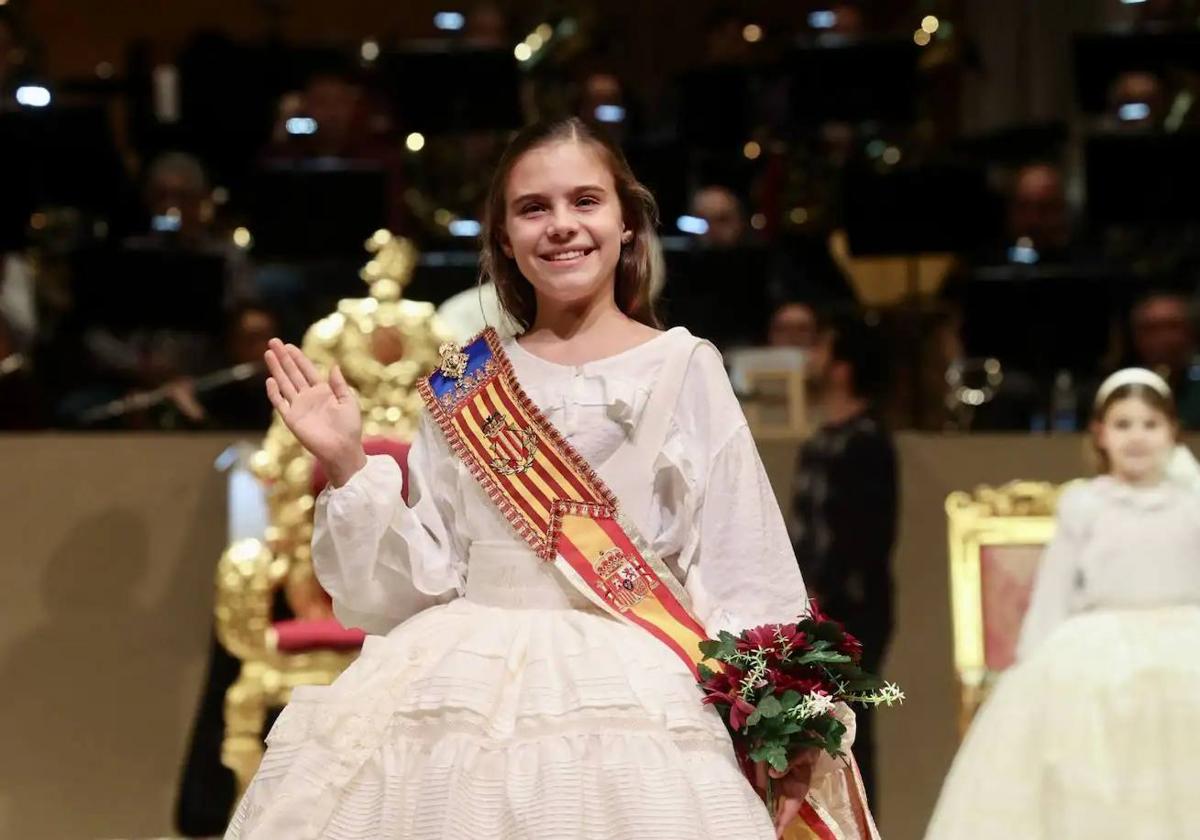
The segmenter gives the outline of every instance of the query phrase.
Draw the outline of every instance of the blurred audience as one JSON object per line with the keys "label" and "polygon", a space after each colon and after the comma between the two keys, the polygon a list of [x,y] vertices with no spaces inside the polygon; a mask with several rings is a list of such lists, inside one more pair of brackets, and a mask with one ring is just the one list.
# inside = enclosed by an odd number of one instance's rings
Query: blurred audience
{"label": "blurred audience", "polygon": [[[23,229],[26,209],[6,220],[0,276],[0,312],[18,349],[37,355],[39,371],[79,370],[46,388],[60,423],[70,423],[84,408],[138,391],[168,389],[176,422],[200,426],[257,425],[260,418],[242,415],[236,385],[206,394],[190,383],[241,358],[232,346],[267,323],[294,335],[346,291],[354,244],[318,245],[339,256],[289,256],[254,219],[221,219],[221,213],[252,215],[239,180],[256,165],[321,169],[378,167],[387,177],[387,223],[395,232],[420,237],[421,248],[467,248],[478,206],[508,133],[487,128],[428,133],[421,148],[406,149],[405,133],[425,130],[394,111],[383,64],[360,53],[364,42],[324,47],[279,43],[265,48],[228,38],[219,54],[256,68],[268,51],[285,69],[248,92],[236,117],[245,128],[245,141],[208,148],[185,130],[164,125],[123,138],[129,161],[172,141],[201,151],[234,199],[218,205],[205,163],[180,151],[158,155],[144,170],[145,231],[126,238],[129,220],[96,220],[92,240],[125,249],[218,255],[228,269],[223,303],[234,319],[222,336],[217,312],[207,336],[155,329],[71,331],[47,303],[55,276],[70,274],[46,258],[57,207],[36,235]],[[604,127],[636,164],[670,221],[689,213],[705,222],[689,246],[665,237],[666,254],[682,277],[716,278],[714,300],[723,299],[725,278],[756,284],[740,312],[719,312],[755,342],[804,347],[816,344],[814,305],[851,294],[830,261],[826,239],[853,210],[844,199],[848,166],[935,165],[949,149],[945,140],[882,115],[872,120],[797,115],[783,58],[798,38],[806,49],[846,46],[847,39],[913,37],[909,13],[855,0],[838,0],[817,8],[766,16],[737,4],[719,2],[703,22],[703,54],[634,90],[622,80],[636,66],[635,43],[623,43],[608,24],[574,12],[544,18],[555,32],[521,67],[518,97],[527,117],[575,113]],[[1106,224],[1101,209],[1077,202],[1064,165],[1040,158],[1017,169],[1003,194],[1007,215],[982,255],[972,244],[969,257],[1025,280],[1106,269],[1147,279],[1190,276],[1200,263],[1200,229],[1187,219],[1145,224]],[[1200,83],[1166,51],[1163,63],[1131,65],[1111,77],[1102,122],[1129,133],[1183,132],[1189,128]],[[481,0],[464,9],[462,29],[437,43],[509,51],[535,19],[515,23],[500,3]],[[0,109],[14,108],[14,84],[32,78],[31,41],[12,6],[0,7]],[[1143,41],[1185,23],[1195,4],[1162,0],[1126,4],[1110,2]],[[987,392],[1020,392],[1019,411],[979,408],[976,421],[1030,414],[1035,428],[1043,397],[1006,364],[1004,383]],[[931,82],[929,67],[966,54],[961,28],[945,26],[932,33],[917,75]],[[959,98],[925,91],[915,109],[939,124],[961,124],[945,103]],[[1057,161],[1077,161],[1077,137],[1052,150],[1004,151],[989,160],[1000,162],[1046,154]],[[254,230],[262,264],[252,273],[246,248],[234,247],[230,230],[237,223]],[[447,318],[475,324],[480,293],[472,291],[446,306]],[[428,271],[419,287],[436,302],[461,285]],[[696,134],[680,135],[695,109],[696,99],[730,118],[701,120]],[[682,282],[671,290],[668,316],[688,312],[687,297],[700,294]],[[188,73],[183,73],[180,102],[151,109],[156,116],[189,107]],[[308,69],[302,86],[280,95],[297,67]],[[1132,317],[1140,324],[1162,304],[1144,301]],[[237,305],[245,300],[267,300],[279,315]],[[76,211],[73,231],[93,226],[93,215]],[[43,364],[41,344],[55,344],[54,364]],[[381,33],[382,50],[411,48]],[[53,241],[63,254],[84,248]],[[1175,360],[1170,369],[1179,386],[1182,364]],[[835,72],[828,84],[846,84]],[[485,287],[482,309],[492,307]],[[1083,383],[1097,370],[1077,374]]]}
{"label": "blurred audience", "polygon": [[1134,306],[1130,314],[1131,357],[1127,360],[1129,364],[1148,368],[1160,374],[1170,383],[1178,406],[1181,425],[1188,429],[1200,429],[1200,356],[1197,345],[1194,302],[1187,296],[1171,290],[1152,290],[1143,296]]}
{"label": "blurred audience", "polygon": [[262,153],[262,162],[269,165],[292,164],[313,164],[327,167],[333,161],[351,164],[372,164],[385,172],[388,180],[389,226],[396,234],[409,232],[411,224],[405,201],[405,181],[402,152],[403,144],[398,140],[396,119],[382,101],[371,95],[356,74],[347,70],[324,69],[311,73],[302,90],[285,94],[279,101],[270,143]]}
{"label": "blurred audience", "polygon": [[1111,128],[1122,130],[1147,130],[1161,128],[1167,115],[1170,104],[1168,93],[1162,79],[1154,73],[1139,71],[1121,73],[1112,83],[1109,89],[1108,100],[1109,109],[1107,120]]}
{"label": "blurred audience", "polygon": [[282,334],[279,319],[273,310],[260,303],[245,302],[234,309],[229,318],[224,339],[224,363],[222,369],[239,375],[196,396],[204,412],[197,422],[209,429],[266,431],[271,422],[272,410],[268,401],[264,399],[266,374],[263,359],[270,339]]}
{"label": "blurred audience", "polygon": [[224,303],[230,306],[243,299],[253,296],[252,272],[245,252],[235,244],[230,236],[219,230],[215,223],[215,207],[208,177],[201,162],[191,155],[180,152],[167,152],[154,159],[147,168],[144,191],[144,201],[149,220],[149,231],[127,238],[124,243],[125,248],[173,250],[220,257],[225,263]]}
{"label": "blurred audience", "polygon": [[463,32],[463,41],[471,47],[493,49],[506,48],[510,46],[510,38],[508,22],[503,10],[496,4],[491,2],[476,2],[466,14]]}
{"label": "blurred audience", "polygon": [[809,303],[798,301],[788,301],[775,308],[768,325],[767,344],[774,347],[795,347],[808,350],[815,345],[817,337],[817,313]]}
{"label": "blurred audience", "polygon": [[709,185],[700,188],[693,195],[691,202],[691,214],[706,223],[706,229],[697,236],[698,240],[704,247],[719,248],[731,248],[747,244],[748,228],[744,210],[741,201],[731,189],[722,185]]}
{"label": "blurred audience", "polygon": [[[212,372],[222,364],[219,337],[196,329],[147,325],[133,329],[113,327],[105,323],[91,323],[90,313],[78,312],[76,321],[85,325],[75,352],[83,354],[73,362],[83,376],[57,406],[59,421],[73,426],[92,409],[131,393],[167,388],[180,415],[194,423],[204,414],[194,401],[187,380]],[[186,262],[189,257],[217,258],[220,274],[212,293],[220,298],[213,303],[230,309],[252,294],[251,271],[244,253],[215,227],[210,185],[202,165],[190,155],[171,151],[155,159],[147,169],[144,195],[150,231],[127,238],[120,248],[127,253],[150,252]],[[135,413],[126,415],[116,422],[154,425],[171,421],[171,415]],[[143,302],[131,300],[128,304],[134,308]],[[116,266],[124,265],[118,256]]]}
{"label": "blurred audience", "polygon": [[1039,262],[1053,261],[1065,257],[1071,243],[1071,222],[1063,172],[1058,166],[1048,163],[1030,163],[1020,168],[1015,175],[1007,210],[1008,245],[1031,249]]}

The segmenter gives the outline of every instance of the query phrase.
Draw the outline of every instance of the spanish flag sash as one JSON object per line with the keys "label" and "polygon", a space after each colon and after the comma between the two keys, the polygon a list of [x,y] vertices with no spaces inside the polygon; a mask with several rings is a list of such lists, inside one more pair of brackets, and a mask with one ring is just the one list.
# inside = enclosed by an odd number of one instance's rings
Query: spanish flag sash
{"label": "spanish flag sash", "polygon": [[[463,462],[518,535],[540,558],[553,563],[573,586],[611,616],[645,630],[673,651],[698,679],[699,645],[708,636],[690,610],[690,600],[672,573],[652,551],[602,479],[548,421],[521,388],[496,334],[490,327],[462,347],[442,345],[440,367],[417,385],[419,392],[454,453]],[[847,840],[879,836],[875,832],[844,829],[812,794],[788,832],[787,840]],[[852,784],[846,793],[865,807],[865,800]],[[857,769],[850,770],[857,783]]]}
{"label": "spanish flag sash", "polygon": [[522,390],[494,331],[489,328],[461,349],[449,344],[441,348],[442,365],[417,387],[454,453],[462,460],[517,533],[543,559],[554,564],[575,588],[612,616],[640,627],[674,651],[698,679],[699,643],[707,638],[703,626],[691,613],[684,590],[621,510],[617,499],[592,468],[556,430]]}

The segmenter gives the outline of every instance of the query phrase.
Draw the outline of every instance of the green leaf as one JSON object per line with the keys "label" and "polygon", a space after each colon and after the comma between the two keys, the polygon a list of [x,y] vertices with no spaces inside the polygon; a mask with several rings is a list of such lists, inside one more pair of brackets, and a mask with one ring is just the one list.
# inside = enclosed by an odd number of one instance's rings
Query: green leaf
{"label": "green leaf", "polygon": [[770,744],[765,744],[754,748],[749,753],[750,759],[754,761],[765,761],[769,751],[774,746]]}
{"label": "green leaf", "polygon": [[715,676],[715,672],[710,668],[701,662],[698,666],[698,672],[700,680],[704,682],[709,680]]}
{"label": "green leaf", "polygon": [[766,752],[765,759],[774,769],[780,772],[786,771],[789,763],[786,749],[782,746],[778,745],[772,745]]}
{"label": "green leaf", "polygon": [[749,757],[754,761],[765,761],[778,771],[785,771],[788,766],[788,746],[784,743],[772,741],[764,743],[749,752]]}
{"label": "green leaf", "polygon": [[794,690],[788,690],[782,695],[781,702],[783,710],[789,710],[796,707],[800,702],[802,695]]}
{"label": "green leaf", "polygon": [[798,664],[805,665],[821,663],[843,663],[852,661],[847,655],[831,651],[814,651],[803,655],[797,661]]}
{"label": "green leaf", "polygon": [[704,640],[697,645],[702,654],[704,654],[705,658],[711,658],[715,656],[720,646],[718,641],[710,640]]}
{"label": "green leaf", "polygon": [[761,721],[763,716],[760,708],[756,708],[756,710],[749,715],[746,720],[746,727],[757,725]]}
{"label": "green leaf", "polygon": [[757,711],[762,717],[769,718],[773,718],[781,714],[783,710],[783,706],[777,698],[772,695],[768,695],[758,704]]}

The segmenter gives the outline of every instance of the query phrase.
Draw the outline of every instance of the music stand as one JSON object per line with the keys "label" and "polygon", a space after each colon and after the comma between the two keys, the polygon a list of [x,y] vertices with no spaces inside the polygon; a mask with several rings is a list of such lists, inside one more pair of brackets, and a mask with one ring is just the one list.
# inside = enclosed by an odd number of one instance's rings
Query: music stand
{"label": "music stand", "polygon": [[254,253],[259,260],[298,261],[317,259],[348,259],[362,261],[365,241],[376,231],[388,225],[388,173],[377,165],[320,159],[261,167],[253,176],[247,191],[249,226],[255,240]]}
{"label": "music stand", "polygon": [[631,141],[624,150],[627,160],[636,177],[650,190],[656,200],[664,226],[669,230],[673,230],[678,217],[689,212],[690,195],[689,174],[689,155],[683,143],[667,143],[655,144]]}
{"label": "music stand", "polygon": [[1087,207],[1089,219],[1095,226],[1130,225],[1137,226],[1200,221],[1200,206],[1196,198],[1200,191],[1200,162],[1197,158],[1197,150],[1200,146],[1200,134],[1193,132],[1170,134],[1102,134],[1089,137],[1086,144]]}
{"label": "music stand", "polygon": [[519,97],[520,75],[512,50],[463,48],[435,42],[424,45],[411,45],[407,50],[387,53],[378,60],[379,73],[385,88],[391,92],[398,119],[407,129],[427,134],[516,129],[523,123]]}
{"label": "music stand", "polygon": [[1059,369],[1068,369],[1079,378],[1096,373],[1111,344],[1115,317],[1127,310],[1138,286],[1110,267],[1018,266],[980,267],[972,272],[962,287],[963,336],[966,355],[975,358],[993,357],[1047,382]]}
{"label": "music stand", "polygon": [[848,171],[845,183],[845,225],[852,253],[856,256],[874,256],[931,253],[960,253],[974,251],[983,245],[994,228],[989,222],[999,220],[999,205],[987,187],[986,175],[981,168],[953,163],[943,163],[878,172],[862,167],[855,167]]}
{"label": "music stand", "polygon": [[45,206],[68,206],[102,214],[114,211],[126,196],[127,181],[123,165],[115,148],[107,115],[102,107],[81,106],[61,107],[52,105],[43,109],[30,109],[0,114],[0,217],[3,221],[0,238],[6,242],[21,242],[32,211]]}
{"label": "music stand", "polygon": [[686,326],[691,332],[724,347],[739,345],[762,345],[769,313],[769,289],[771,254],[766,248],[742,247],[723,249],[696,248],[666,252],[668,270],[661,308],[669,324]]}
{"label": "music stand", "polygon": [[713,150],[740,149],[750,138],[761,115],[759,106],[761,81],[765,69],[757,67],[729,66],[713,66],[692,71],[682,76],[678,82],[679,100],[679,136],[690,146]]}
{"label": "music stand", "polygon": [[225,257],[218,253],[203,253],[165,246],[92,251],[78,255],[72,277],[75,320],[78,327],[102,326],[121,334],[134,329],[167,329],[218,336],[223,331],[227,265]]}
{"label": "music stand", "polygon": [[789,111],[794,126],[813,127],[832,120],[855,122],[870,120],[894,123],[908,123],[915,117],[915,105],[920,81],[918,63],[920,49],[908,38],[875,38],[850,41],[835,45],[800,44],[792,48],[784,59],[790,84]]}

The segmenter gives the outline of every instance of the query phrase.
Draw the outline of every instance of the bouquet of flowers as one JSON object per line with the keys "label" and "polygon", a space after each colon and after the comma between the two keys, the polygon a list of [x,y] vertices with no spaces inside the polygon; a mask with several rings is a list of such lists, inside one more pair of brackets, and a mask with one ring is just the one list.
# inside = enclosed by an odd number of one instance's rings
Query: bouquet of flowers
{"label": "bouquet of flowers", "polygon": [[840,624],[821,613],[814,601],[807,614],[795,623],[764,625],[744,631],[738,636],[722,631],[717,639],[700,643],[706,661],[714,659],[718,666],[699,665],[705,703],[714,705],[722,715],[740,755],[754,762],[763,761],[782,774],[800,751],[816,747],[834,757],[841,756],[846,727],[835,714],[835,704],[886,705],[902,702],[905,697],[899,687],[861,669],[862,644]]}

